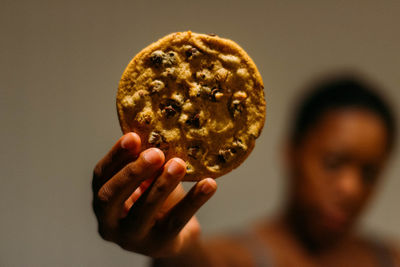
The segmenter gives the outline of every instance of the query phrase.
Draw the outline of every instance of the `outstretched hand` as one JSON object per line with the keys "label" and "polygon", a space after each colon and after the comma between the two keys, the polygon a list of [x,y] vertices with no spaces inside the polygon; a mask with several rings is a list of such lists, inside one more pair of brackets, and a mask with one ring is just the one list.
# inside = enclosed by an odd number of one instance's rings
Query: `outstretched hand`
{"label": "outstretched hand", "polygon": [[98,230],[103,239],[116,243],[127,250],[153,257],[172,257],[182,252],[193,243],[201,230],[197,220],[194,216],[195,212],[211,197],[216,190],[217,186],[214,180],[209,178],[198,181],[186,195],[180,183],[186,172],[185,162],[179,158],[172,158],[165,163],[165,158],[163,152],[156,148],[150,148],[141,152],[141,141],[138,135],[132,132],[121,137],[102,160],[100,160],[94,169],[92,187],[94,195],[93,200],[93,206],[98,222]]}

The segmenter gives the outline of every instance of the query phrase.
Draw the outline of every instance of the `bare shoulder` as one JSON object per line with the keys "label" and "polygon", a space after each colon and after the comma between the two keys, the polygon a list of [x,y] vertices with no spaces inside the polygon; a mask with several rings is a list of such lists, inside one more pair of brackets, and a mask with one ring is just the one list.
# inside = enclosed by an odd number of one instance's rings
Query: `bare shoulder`
{"label": "bare shoulder", "polygon": [[167,259],[154,260],[153,265],[157,267],[178,266],[188,266],[195,267],[199,266],[238,267],[249,267],[259,265],[265,265],[270,263],[272,259],[270,257],[272,253],[268,244],[271,240],[267,238],[275,228],[268,224],[270,227],[260,227],[266,225],[258,221],[242,229],[231,230],[217,235],[210,235],[203,238],[194,246],[178,257]]}
{"label": "bare shoulder", "polygon": [[366,241],[364,240],[368,245],[368,246],[373,248],[374,253],[379,259],[383,261],[387,261],[388,260],[394,264],[394,266],[398,266],[400,267],[400,242],[396,240],[384,238],[383,239],[379,238],[378,239],[372,240],[370,239]]}
{"label": "bare shoulder", "polygon": [[239,234],[231,233],[233,234],[228,234],[216,236],[209,238],[205,241],[205,245],[209,255],[210,255],[215,266],[253,266],[253,260],[251,255],[243,240],[246,237],[240,233]]}
{"label": "bare shoulder", "polygon": [[393,254],[393,258],[395,265],[396,266],[400,266],[400,243],[399,241],[395,241],[390,243],[389,248],[392,254]]}
{"label": "bare shoulder", "polygon": [[160,259],[154,259],[152,266],[155,267],[184,266],[188,266],[195,267],[199,266],[222,267],[228,267],[254,266],[252,259],[245,246],[241,244],[240,240],[236,238],[234,234],[230,235],[223,235],[213,236],[200,241],[197,245],[192,247],[182,254],[176,257]]}

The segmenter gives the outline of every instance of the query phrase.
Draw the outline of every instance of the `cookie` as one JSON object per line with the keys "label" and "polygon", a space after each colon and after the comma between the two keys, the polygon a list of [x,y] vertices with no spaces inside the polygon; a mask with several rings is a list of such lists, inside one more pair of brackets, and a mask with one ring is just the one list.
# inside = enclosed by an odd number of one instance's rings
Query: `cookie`
{"label": "cookie", "polygon": [[264,95],[262,78],[254,63],[244,50],[233,41],[213,35],[199,34],[188,31],[169,34],[144,49],[132,59],[125,70],[120,81],[117,96],[117,108],[120,125],[124,133],[134,131],[141,137],[143,149],[150,147],[158,147],[164,152],[167,160],[173,157],[179,157],[186,161],[187,166],[186,181],[197,181],[207,177],[216,178],[227,173],[241,164],[253,149],[256,139],[260,134],[264,124],[266,105]]}

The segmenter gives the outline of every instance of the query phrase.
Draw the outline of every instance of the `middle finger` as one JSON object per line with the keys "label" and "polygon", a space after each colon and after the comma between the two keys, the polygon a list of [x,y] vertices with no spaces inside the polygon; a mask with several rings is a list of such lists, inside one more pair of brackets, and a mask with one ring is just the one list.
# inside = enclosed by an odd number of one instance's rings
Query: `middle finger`
{"label": "middle finger", "polygon": [[102,186],[97,195],[97,201],[101,207],[104,219],[110,224],[116,224],[124,207],[124,202],[141,183],[146,180],[155,176],[164,162],[164,155],[161,150],[154,148],[150,148],[141,153],[137,160],[127,165]]}
{"label": "middle finger", "polygon": [[127,216],[123,219],[123,223],[125,223],[126,227],[130,228],[135,227],[134,231],[145,232],[153,226],[152,220],[154,220],[158,210],[160,209],[169,195],[174,190],[186,173],[186,165],[184,161],[178,158],[173,158],[166,163],[161,174],[138,200],[134,203]]}

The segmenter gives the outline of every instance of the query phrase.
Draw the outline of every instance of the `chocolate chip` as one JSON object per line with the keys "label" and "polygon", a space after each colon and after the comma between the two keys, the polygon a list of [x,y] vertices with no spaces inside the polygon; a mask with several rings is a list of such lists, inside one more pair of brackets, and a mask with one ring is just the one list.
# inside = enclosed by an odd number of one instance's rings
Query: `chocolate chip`
{"label": "chocolate chip", "polygon": [[165,107],[164,107],[162,111],[166,116],[168,118],[172,117],[177,113],[175,109],[171,106],[167,106]]}
{"label": "chocolate chip", "polygon": [[160,103],[159,109],[160,108],[162,113],[168,118],[170,118],[174,116],[176,114],[181,111],[181,104],[177,101],[173,99],[167,99]]}
{"label": "chocolate chip", "polygon": [[181,103],[178,101],[174,99],[167,99],[165,103],[168,107],[169,106],[173,107],[176,111],[180,112],[181,110]]}
{"label": "chocolate chip", "polygon": [[166,53],[160,50],[157,50],[150,54],[150,61],[154,66],[159,67],[161,66],[168,67],[173,65],[177,63],[176,54],[174,51],[170,51]]}
{"label": "chocolate chip", "polygon": [[154,131],[149,134],[148,143],[160,149],[166,154],[169,148],[169,145],[164,138],[159,132]]}
{"label": "chocolate chip", "polygon": [[237,100],[233,100],[228,108],[231,114],[234,118],[241,114],[243,110],[243,103],[241,101]]}
{"label": "chocolate chip", "polygon": [[173,99],[163,99],[160,104],[160,109],[162,109],[167,106],[172,106],[174,108],[180,108],[180,106],[178,102]]}
{"label": "chocolate chip", "polygon": [[157,50],[153,52],[150,56],[150,60],[153,65],[160,66],[162,64],[163,60],[164,56],[165,58],[165,53],[160,50]]}
{"label": "chocolate chip", "polygon": [[226,163],[226,161],[223,155],[222,154],[218,154],[217,158],[219,162]]}
{"label": "chocolate chip", "polygon": [[193,57],[198,57],[196,56],[200,55],[200,51],[196,48],[194,47],[189,48],[188,50],[186,50],[185,54],[186,56],[189,60],[195,58]]}
{"label": "chocolate chip", "polygon": [[160,144],[163,140],[162,141],[162,137],[159,133],[155,132],[151,132],[148,139],[148,143],[151,144],[156,144],[154,145]]}
{"label": "chocolate chip", "polygon": [[226,148],[222,148],[218,151],[217,160],[222,163],[226,163],[232,160],[235,156],[235,154],[239,152],[239,151],[243,151],[247,148],[246,147],[242,142],[240,139],[236,139],[231,146],[230,146]]}
{"label": "chocolate chip", "polygon": [[169,51],[167,55],[164,56],[163,60],[163,64],[166,66],[171,66],[175,64],[176,64],[177,59],[176,58],[176,53],[173,51]]}
{"label": "chocolate chip", "polygon": [[196,72],[196,76],[195,77],[200,83],[209,81],[210,80],[212,76],[211,72],[207,69],[203,69],[201,70]]}
{"label": "chocolate chip", "polygon": [[193,115],[191,118],[186,121],[186,124],[190,126],[192,126],[196,128],[200,128],[200,116],[197,112],[197,114]]}
{"label": "chocolate chip", "polygon": [[198,159],[201,155],[200,151],[201,153],[200,146],[198,145],[194,145],[188,148],[188,156],[193,157],[191,158]]}
{"label": "chocolate chip", "polygon": [[218,160],[223,163],[225,163],[231,160],[233,156],[234,153],[229,149],[220,149],[218,155]]}
{"label": "chocolate chip", "polygon": [[[239,150],[239,151],[243,151],[247,149],[246,145],[243,143],[241,139],[237,139],[232,143],[232,147],[231,150],[234,154],[235,153]],[[236,152],[233,152],[234,151]]]}

